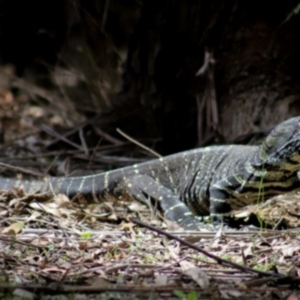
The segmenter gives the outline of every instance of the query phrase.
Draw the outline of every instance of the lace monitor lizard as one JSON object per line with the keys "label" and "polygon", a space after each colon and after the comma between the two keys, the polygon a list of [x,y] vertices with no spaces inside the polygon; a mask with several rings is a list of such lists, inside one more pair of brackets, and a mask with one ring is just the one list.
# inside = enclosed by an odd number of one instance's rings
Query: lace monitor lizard
{"label": "lace monitor lizard", "polygon": [[150,199],[157,201],[164,212],[166,218],[176,222],[187,230],[197,230],[203,227],[196,216],[210,215],[213,221],[219,221],[233,209],[239,208],[257,202],[262,192],[264,200],[276,195],[300,189],[299,175],[300,163],[300,117],[294,117],[282,123],[275,127],[260,146],[231,145],[206,147],[175,154],[143,163],[89,176],[52,178],[47,181],[23,181],[6,178],[0,178],[0,189],[9,189],[22,185],[27,193],[50,191],[57,193],[63,193],[71,198],[80,192],[86,199],[100,198],[104,191],[120,197],[124,193],[142,202],[149,204]]}

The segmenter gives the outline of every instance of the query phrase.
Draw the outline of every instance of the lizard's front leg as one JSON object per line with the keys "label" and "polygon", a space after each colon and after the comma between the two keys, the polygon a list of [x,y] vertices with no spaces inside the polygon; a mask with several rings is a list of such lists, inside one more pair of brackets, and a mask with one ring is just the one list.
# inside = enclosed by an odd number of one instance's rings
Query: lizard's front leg
{"label": "lizard's front leg", "polygon": [[204,225],[200,223],[198,218],[194,216],[190,210],[179,198],[171,189],[167,188],[160,183],[156,181],[151,177],[147,175],[137,175],[126,179],[125,186],[126,190],[129,195],[142,202],[148,205],[152,205],[151,200],[155,200],[158,204],[161,209],[164,213],[165,217],[169,220],[178,223],[184,230],[199,230],[204,229]]}
{"label": "lizard's front leg", "polygon": [[232,209],[238,208],[247,205],[240,199],[242,198],[237,196],[243,193],[244,185],[242,180],[238,180],[238,176],[230,176],[217,182],[211,186],[209,191],[210,193],[210,214],[213,225],[218,225],[223,222],[229,224],[232,219],[230,216],[230,213]]}
{"label": "lizard's front leg", "polygon": [[226,199],[227,193],[223,191],[223,190],[216,186],[213,186],[210,190],[210,215],[212,223],[215,227],[220,225],[220,224],[225,222],[226,224],[226,216],[227,214],[227,217],[231,210],[231,206],[226,201]]}

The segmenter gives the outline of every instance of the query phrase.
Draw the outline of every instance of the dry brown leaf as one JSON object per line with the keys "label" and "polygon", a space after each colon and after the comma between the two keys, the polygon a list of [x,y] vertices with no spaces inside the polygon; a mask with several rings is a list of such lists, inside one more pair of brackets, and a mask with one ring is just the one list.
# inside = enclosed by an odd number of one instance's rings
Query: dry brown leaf
{"label": "dry brown leaf", "polygon": [[253,243],[252,243],[249,245],[248,246],[244,251],[244,255],[245,257],[249,257],[251,256],[252,258],[253,254]]}
{"label": "dry brown leaf", "polygon": [[133,228],[137,225],[131,222],[127,222],[129,223],[122,223],[120,226],[120,230],[129,231],[133,231]]}
{"label": "dry brown leaf", "polygon": [[26,219],[27,221],[27,222],[36,220],[41,217],[42,214],[39,212],[35,210],[32,210],[32,212],[30,216]]}
{"label": "dry brown leaf", "polygon": [[207,289],[209,286],[210,282],[209,278],[205,272],[203,271],[198,267],[197,267],[193,264],[185,260],[179,262],[180,265],[183,273],[192,279],[203,289]]}
{"label": "dry brown leaf", "polygon": [[13,234],[15,235],[21,232],[24,227],[24,222],[20,221],[15,223],[14,223],[7,227],[2,230],[2,233],[5,234]]}
{"label": "dry brown leaf", "polygon": [[42,211],[46,212],[47,213],[56,217],[60,223],[61,226],[70,226],[70,220],[73,214],[74,214],[74,210],[72,209],[72,205],[66,198],[64,195],[59,195],[53,198],[57,199],[54,201],[56,202],[40,203],[34,202],[30,203],[30,207],[35,210]]}
{"label": "dry brown leaf", "polygon": [[48,262],[47,258],[45,257],[41,258],[41,259],[38,265],[40,269],[44,269],[46,265]]}
{"label": "dry brown leaf", "polygon": [[80,250],[84,250],[87,249],[88,246],[86,242],[80,242],[79,244],[79,248]]}
{"label": "dry brown leaf", "polygon": [[89,280],[90,285],[96,287],[104,287],[108,288],[108,287],[112,286],[111,282],[110,282],[104,278],[99,276],[99,277],[94,278]]}
{"label": "dry brown leaf", "polygon": [[62,194],[58,194],[56,195],[55,195],[53,199],[55,203],[56,203],[58,208],[62,208],[69,207],[71,205],[72,207],[72,203],[66,195]]}
{"label": "dry brown leaf", "polygon": [[46,237],[42,237],[44,238],[40,238],[32,240],[32,243],[33,245],[46,246],[53,243],[51,240]]}
{"label": "dry brown leaf", "polygon": [[134,201],[130,203],[127,207],[133,212],[139,212],[145,210],[145,204],[142,204],[136,201]]}
{"label": "dry brown leaf", "polygon": [[298,252],[299,254],[300,249],[300,245],[296,244],[298,245],[293,245],[283,246],[281,250],[281,253],[286,257],[293,257],[294,253]]}
{"label": "dry brown leaf", "polygon": [[168,282],[169,276],[168,276],[164,274],[159,274],[159,275],[155,277],[155,285],[158,286],[165,286]]}
{"label": "dry brown leaf", "polygon": [[299,300],[300,299],[299,295],[297,295],[294,291],[293,293],[289,295],[286,299],[287,300]]}
{"label": "dry brown leaf", "polygon": [[32,202],[34,203],[30,203],[30,207],[35,210],[38,210],[46,212],[57,217],[61,217],[61,214],[57,208],[57,206],[55,203],[51,203],[43,204],[45,203],[40,203]]}
{"label": "dry brown leaf", "polygon": [[224,299],[233,299],[242,297],[244,292],[242,292],[238,290],[234,289],[230,290],[229,289],[223,290],[221,289],[219,290],[222,296],[221,298]]}
{"label": "dry brown leaf", "polygon": [[117,221],[118,219],[118,215],[114,213],[112,213],[106,218],[109,220],[113,221]]}

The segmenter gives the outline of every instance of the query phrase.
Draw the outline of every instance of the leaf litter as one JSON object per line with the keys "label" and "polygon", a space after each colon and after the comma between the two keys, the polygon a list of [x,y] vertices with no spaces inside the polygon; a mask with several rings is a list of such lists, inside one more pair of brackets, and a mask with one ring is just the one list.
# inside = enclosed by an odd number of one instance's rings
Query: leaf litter
{"label": "leaf litter", "polygon": [[[294,230],[279,231],[275,230],[267,230],[243,232],[235,231],[223,232],[217,237],[215,232],[186,232],[178,231],[172,232],[175,236],[187,241],[192,240],[194,245],[216,256],[253,269],[273,273],[273,275],[263,276],[236,269],[222,264],[176,241],[138,226],[131,222],[129,218],[138,218],[144,222],[165,230],[167,226],[162,220],[149,218],[151,212],[146,206],[134,204],[137,210],[129,210],[128,202],[104,203],[97,205],[85,205],[73,203],[65,195],[47,196],[43,194],[27,195],[20,191],[1,191],[0,212],[2,216],[0,233],[2,281],[0,288],[9,287],[13,292],[15,283],[21,289],[35,293],[56,294],[73,294],[78,288],[79,293],[87,293],[87,297],[95,292],[128,293],[152,293],[166,297],[175,297],[173,292],[179,290],[187,297],[191,291],[196,291],[199,297],[219,297],[226,299],[242,298],[249,299],[263,295],[263,299],[271,299],[275,294],[280,298],[288,296],[299,284],[300,248],[299,233]],[[278,274],[286,274],[282,279]],[[58,285],[54,289],[50,283]]]}

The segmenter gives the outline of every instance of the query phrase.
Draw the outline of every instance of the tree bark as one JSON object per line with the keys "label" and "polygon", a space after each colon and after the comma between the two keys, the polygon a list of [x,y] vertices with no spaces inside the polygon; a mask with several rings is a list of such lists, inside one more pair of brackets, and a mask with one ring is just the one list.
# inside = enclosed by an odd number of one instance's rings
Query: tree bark
{"label": "tree bark", "polygon": [[[174,152],[208,142],[232,142],[237,137],[259,129],[271,126],[289,117],[300,114],[299,89],[300,70],[299,59],[299,27],[300,17],[296,16],[287,22],[283,23],[286,17],[296,5],[297,1],[276,3],[269,1],[166,1],[144,1],[140,20],[132,37],[124,70],[124,87],[121,95],[134,107],[144,107],[144,117],[151,122],[147,125],[163,136],[163,148],[165,152]],[[197,140],[197,97],[202,99],[209,83],[203,77],[196,77],[195,74],[203,64],[205,48],[212,52],[215,60],[214,77],[216,81],[215,88],[219,114],[219,124],[213,124],[207,114],[202,115],[204,126],[208,129],[208,133],[200,135],[202,140]]]}

